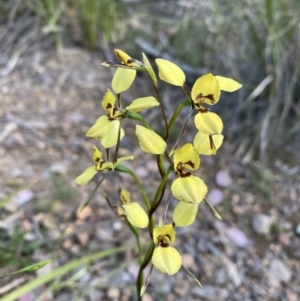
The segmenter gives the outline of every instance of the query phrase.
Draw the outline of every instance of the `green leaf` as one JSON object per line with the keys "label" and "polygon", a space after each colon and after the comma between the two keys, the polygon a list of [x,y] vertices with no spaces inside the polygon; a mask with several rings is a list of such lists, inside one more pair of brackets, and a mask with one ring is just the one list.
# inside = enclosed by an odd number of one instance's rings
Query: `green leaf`
{"label": "green leaf", "polygon": [[210,203],[205,197],[204,200],[207,205],[212,212],[216,218],[222,221],[222,217],[221,216],[218,212]]}
{"label": "green leaf", "polygon": [[152,208],[155,208],[159,199],[160,195],[161,195],[162,191],[163,190],[169,175],[171,172],[172,170],[173,172],[173,167],[171,166],[170,165],[162,180],[161,181],[159,186],[154,197],[152,204]]}
{"label": "green leaf", "polygon": [[80,209],[80,211],[81,213],[84,209],[89,203],[95,195],[97,191],[101,184],[107,176],[110,171],[108,171],[98,183],[94,189],[93,191],[88,198],[83,204]]}
{"label": "green leaf", "polygon": [[1,276],[0,279],[5,278],[5,277],[17,274],[28,272],[34,272],[40,269],[52,261],[53,260],[45,260],[40,262],[39,262],[28,266],[24,268],[14,272]]}
{"label": "green leaf", "polygon": [[202,287],[202,284],[200,282],[192,272],[186,267],[182,265],[182,266],[189,276],[201,287]]}

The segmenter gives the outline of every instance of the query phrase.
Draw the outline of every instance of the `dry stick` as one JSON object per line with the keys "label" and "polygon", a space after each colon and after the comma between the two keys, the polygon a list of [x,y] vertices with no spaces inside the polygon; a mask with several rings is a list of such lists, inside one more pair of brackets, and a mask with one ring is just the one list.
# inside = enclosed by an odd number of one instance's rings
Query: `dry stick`
{"label": "dry stick", "polygon": [[166,141],[168,137],[169,133],[169,129],[168,124],[165,113],[163,107],[160,95],[160,91],[159,91],[158,87],[154,86],[156,94],[157,94],[158,102],[159,102],[161,111],[165,125],[166,131],[164,136],[164,140]]}
{"label": "dry stick", "polygon": [[121,127],[121,126],[123,119],[121,119],[120,122],[118,133],[117,143],[113,162],[114,164],[117,160],[118,153],[120,144]]}
{"label": "dry stick", "polygon": [[172,149],[173,150],[175,150],[178,146],[182,137],[183,134],[186,128],[187,124],[187,123],[193,112],[194,108],[192,107],[191,107],[189,112],[184,122],[184,124],[182,128],[175,144]]}

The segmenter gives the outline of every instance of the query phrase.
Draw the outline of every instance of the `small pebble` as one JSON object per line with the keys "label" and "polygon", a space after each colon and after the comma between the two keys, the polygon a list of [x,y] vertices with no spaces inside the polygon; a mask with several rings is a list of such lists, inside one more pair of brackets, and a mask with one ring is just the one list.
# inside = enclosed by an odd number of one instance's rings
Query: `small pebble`
{"label": "small pebble", "polygon": [[280,281],[287,283],[290,281],[292,276],[292,272],[288,266],[282,261],[278,259],[273,259],[270,264],[269,272],[273,275]]}
{"label": "small pebble", "polygon": [[222,170],[218,172],[217,173],[215,179],[217,184],[222,187],[227,187],[231,185],[232,181],[231,177],[230,176],[228,171],[226,170]]}
{"label": "small pebble", "polygon": [[270,232],[271,226],[273,222],[273,218],[269,216],[265,215],[261,214],[263,215],[258,215],[252,218],[252,227],[255,233],[260,234],[269,234]]}
{"label": "small pebble", "polygon": [[210,203],[214,206],[218,205],[219,204],[223,201],[224,197],[224,193],[221,190],[217,189],[213,189],[207,194],[207,198]]}
{"label": "small pebble", "polygon": [[228,228],[225,233],[226,235],[236,246],[241,247],[246,247],[249,243],[249,241],[244,232],[237,228]]}
{"label": "small pebble", "polygon": [[118,299],[120,295],[120,289],[116,287],[110,287],[108,290],[107,294],[109,298],[114,299]]}

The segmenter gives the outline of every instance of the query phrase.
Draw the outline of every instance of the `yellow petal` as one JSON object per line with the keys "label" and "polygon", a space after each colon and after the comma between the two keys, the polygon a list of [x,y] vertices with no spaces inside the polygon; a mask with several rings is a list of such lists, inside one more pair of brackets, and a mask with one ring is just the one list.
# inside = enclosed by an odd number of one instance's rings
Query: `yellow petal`
{"label": "yellow petal", "polygon": [[242,86],[243,85],[234,80],[229,78],[220,76],[216,76],[216,78],[219,84],[221,90],[228,92],[233,92],[241,88]]}
{"label": "yellow petal", "polygon": [[212,105],[218,102],[220,95],[221,92],[219,84],[216,78],[210,73],[209,73],[197,79],[193,86],[191,93],[192,98],[195,104],[199,104],[206,103]]}
{"label": "yellow petal", "polygon": [[187,203],[183,202],[179,202],[176,206],[173,213],[173,221],[175,224],[175,226],[182,227],[188,226],[192,224],[195,220],[198,210],[198,204]]}
{"label": "yellow petal", "polygon": [[180,163],[183,164],[185,168],[191,170],[195,170],[199,168],[200,163],[200,159],[198,154],[194,147],[191,143],[187,143],[182,148],[174,150],[174,162],[175,170],[177,170],[177,168]]}
{"label": "yellow petal", "polygon": [[203,200],[207,193],[207,187],[203,181],[199,178],[192,175],[187,177],[181,178],[176,179],[172,184],[171,189],[173,196],[179,200],[184,202],[198,204],[203,201]]}
{"label": "yellow petal", "polygon": [[92,167],[87,168],[84,172],[75,179],[75,183],[79,185],[85,185],[96,175],[98,171],[96,170],[95,166],[90,166]]}
{"label": "yellow petal", "polygon": [[150,76],[153,82],[155,87],[157,88],[158,86],[157,79],[154,71],[147,57],[144,53],[142,53],[143,57],[143,60],[144,66],[146,70]]}
{"label": "yellow petal", "polygon": [[221,133],[223,129],[223,123],[221,119],[217,114],[208,111],[206,112],[199,112],[199,113],[195,115],[195,118],[194,120],[197,130],[205,134],[221,134]]}
{"label": "yellow petal", "polygon": [[140,228],[145,228],[148,226],[149,222],[148,216],[144,209],[140,206],[140,204],[136,202],[132,202],[132,203],[124,205],[121,206],[124,208],[126,216],[129,222],[134,226]]}
{"label": "yellow petal", "polygon": [[105,136],[106,136],[109,130],[111,123],[112,122],[108,120],[107,116],[100,116],[95,123],[89,130],[86,135],[86,136],[91,138],[94,139],[101,139]]}
{"label": "yellow petal", "polygon": [[117,159],[117,163],[116,163],[115,167],[123,162],[123,161],[132,160],[134,159],[134,156],[130,155],[128,156],[121,157]]}
{"label": "yellow petal", "polygon": [[112,87],[114,91],[118,94],[123,92],[127,90],[130,87],[134,80],[136,75],[136,70],[127,69],[121,68],[117,68],[112,80]]}
{"label": "yellow petal", "polygon": [[159,70],[159,76],[161,80],[165,81],[170,84],[173,85],[182,87],[184,85],[185,81],[185,75],[182,69],[175,64],[167,60],[161,59],[157,59],[155,60]]}
{"label": "yellow petal", "polygon": [[[142,70],[144,69],[144,65],[139,61],[130,57],[128,54],[119,49],[115,49],[115,52],[124,65],[130,67],[135,67],[137,69]],[[102,65],[107,66],[107,63],[102,64]]]}
{"label": "yellow petal", "polygon": [[114,50],[116,54],[123,63],[127,66],[128,63],[130,63],[131,58],[128,54],[123,51],[119,49],[114,49]]}
{"label": "yellow petal", "polygon": [[[119,120],[116,120],[112,121],[108,132],[106,136],[101,140],[101,144],[106,148],[109,148],[114,146],[117,145],[119,128],[120,126],[120,122]],[[122,140],[124,136],[124,132],[122,128],[121,127],[120,140]]]}
{"label": "yellow petal", "polygon": [[144,127],[139,125],[136,125],[136,134],[139,141],[140,146],[142,150],[148,153],[155,154],[163,154],[166,148],[166,142],[157,134],[155,132]]}
{"label": "yellow petal", "polygon": [[193,143],[195,148],[199,155],[209,155],[216,154],[216,151],[219,149],[223,142],[224,136],[220,134],[215,134],[209,135],[199,132],[198,132],[195,137]]}
{"label": "yellow petal", "polygon": [[126,110],[132,111],[134,112],[138,112],[144,109],[149,109],[155,106],[158,106],[159,104],[159,103],[154,97],[150,96],[149,97],[145,97],[136,99],[128,106],[127,105]]}
{"label": "yellow petal", "polygon": [[119,192],[120,199],[123,205],[125,205],[130,203],[130,193],[129,191],[125,189],[121,189],[120,194]]}
{"label": "yellow petal", "polygon": [[182,259],[180,253],[174,248],[169,246],[167,247],[162,247],[158,246],[160,247],[156,247],[153,253],[152,260],[153,265],[159,270],[164,273],[166,273],[170,275],[176,274],[179,270],[182,264]]}
{"label": "yellow petal", "polygon": [[120,164],[124,161],[131,160],[135,159],[134,158],[134,156],[129,155],[131,156],[126,156],[118,158],[116,162],[109,162],[105,163],[104,167],[107,169],[108,168],[113,170]]}
{"label": "yellow petal", "polygon": [[176,237],[176,233],[172,224],[168,224],[166,225],[156,225],[153,230],[153,241],[156,245],[159,241],[159,239],[163,238],[164,241],[168,243],[172,243],[174,242]]}
{"label": "yellow petal", "polygon": [[108,89],[104,96],[102,100],[102,106],[105,111],[110,112],[114,107],[114,103],[115,105],[116,98],[112,92]]}

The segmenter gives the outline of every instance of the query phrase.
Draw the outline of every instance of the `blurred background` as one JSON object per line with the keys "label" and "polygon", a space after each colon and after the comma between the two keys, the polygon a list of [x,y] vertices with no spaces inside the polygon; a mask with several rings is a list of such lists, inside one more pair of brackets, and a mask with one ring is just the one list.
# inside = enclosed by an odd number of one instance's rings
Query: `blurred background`
{"label": "blurred background", "polygon": [[[141,0],[1,0],[0,5],[0,253],[0,276],[41,260],[52,258],[52,263],[39,271],[38,277],[52,273],[52,278],[10,297],[9,293],[36,278],[36,274],[22,274],[0,280],[0,295],[5,300],[135,300],[134,281],[137,271],[136,254],[133,250],[98,261],[79,262],[73,269],[55,274],[56,269],[80,258],[87,258],[92,254],[134,241],[127,228],[110,210],[103,196],[104,191],[117,202],[117,179],[126,189],[134,185],[126,175],[108,179],[107,183],[83,212],[79,212],[80,206],[93,190],[96,182],[84,187],[77,187],[73,181],[91,163],[90,158],[93,142],[85,137],[86,131],[102,113],[101,100],[107,88],[111,87],[112,70],[100,65],[105,61],[118,61],[113,50],[118,47],[140,61],[144,52],[152,62],[158,57],[173,61],[186,72],[188,86],[192,87],[195,79],[208,72],[233,78],[243,84],[243,89],[233,94],[223,93],[220,102],[210,109],[223,117],[225,142],[215,157],[202,157],[200,176],[204,179],[210,190],[208,197],[222,215],[223,223],[215,221],[205,207],[201,207],[198,219],[193,227],[178,231],[177,246],[183,255],[185,265],[191,268],[204,286],[200,289],[183,271],[174,277],[165,277],[159,273],[154,273],[149,289],[143,300],[269,300],[292,301],[300,300],[300,222],[299,218],[300,200],[300,7],[298,0],[165,0],[161,1]],[[130,166],[142,180],[151,196],[160,180],[153,172],[156,160],[140,151],[130,123],[120,150],[125,155],[134,153],[135,159]],[[124,94],[124,100],[129,102],[138,97],[155,95],[151,83],[145,75],[139,73],[133,87]],[[162,83],[160,88],[168,119],[184,97],[180,90]],[[161,121],[160,111],[152,109],[146,117],[149,122]],[[191,142],[193,126],[191,121],[186,140]],[[175,128],[174,140],[182,124],[181,118]],[[132,188],[133,198],[140,199],[139,191]],[[182,121],[187,112],[183,111]]]}

